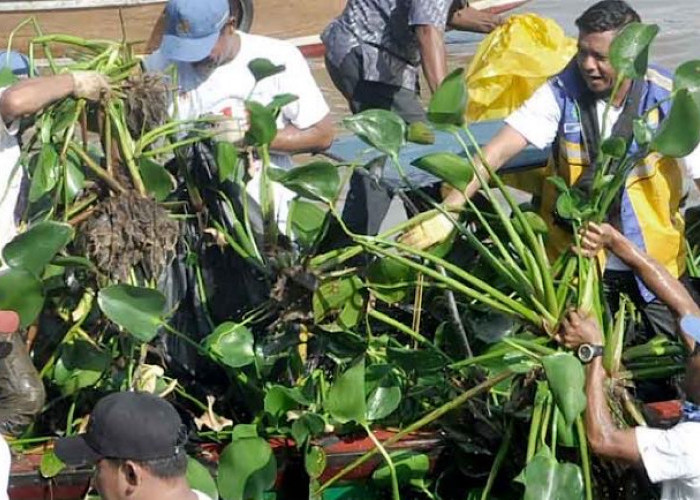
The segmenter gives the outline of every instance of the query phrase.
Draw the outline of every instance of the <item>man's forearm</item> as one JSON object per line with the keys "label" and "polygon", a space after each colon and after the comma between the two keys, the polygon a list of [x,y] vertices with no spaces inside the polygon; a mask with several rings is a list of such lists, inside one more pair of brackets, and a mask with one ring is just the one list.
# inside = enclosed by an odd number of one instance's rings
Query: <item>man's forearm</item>
{"label": "man's forearm", "polygon": [[305,129],[300,129],[292,125],[288,125],[284,128],[278,131],[277,135],[271,145],[269,149],[276,151],[293,154],[298,153],[308,153],[319,152],[329,148],[332,143],[334,136],[334,130],[329,117],[325,117],[323,121],[316,125]]}
{"label": "man's forearm", "polygon": [[72,94],[74,90],[74,82],[71,74],[63,74],[58,76],[33,78],[19,82],[6,90],[0,98],[0,113],[4,121],[8,123],[20,118],[34,114],[50,104]]}
{"label": "man's forearm", "polygon": [[446,51],[444,41],[444,35],[443,31],[434,26],[428,25],[420,25],[415,28],[420,50],[422,67],[431,92],[436,90],[447,74],[447,68]]}
{"label": "man's forearm", "polygon": [[477,10],[471,7],[465,7],[454,12],[451,17],[448,24],[452,28],[463,31],[469,31],[481,33],[489,33],[503,22],[499,16]]}

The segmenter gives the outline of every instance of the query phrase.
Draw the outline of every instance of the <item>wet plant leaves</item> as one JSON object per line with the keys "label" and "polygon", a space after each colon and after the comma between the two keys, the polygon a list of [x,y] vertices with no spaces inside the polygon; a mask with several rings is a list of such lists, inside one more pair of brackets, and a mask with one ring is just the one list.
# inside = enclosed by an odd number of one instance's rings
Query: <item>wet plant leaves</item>
{"label": "wet plant leaves", "polygon": [[412,161],[411,165],[426,171],[432,174],[460,191],[464,191],[474,177],[473,166],[469,160],[453,153],[445,152],[439,152],[437,153],[432,153]]}
{"label": "wet plant leaves", "polygon": [[298,166],[288,170],[273,168],[269,170],[271,180],[276,181],[292,191],[300,195],[311,199],[315,199],[330,203],[334,201],[338,195],[340,187],[340,178],[337,167],[330,162],[320,161],[315,161],[305,165]]}
{"label": "wet plant leaves", "polygon": [[353,421],[357,423],[362,423],[366,422],[366,418],[367,409],[365,397],[365,365],[364,358],[362,358],[356,363],[344,372],[338,376],[328,392],[325,403],[325,408],[335,420],[342,424]]}
{"label": "wet plant leaves", "polygon": [[152,195],[156,201],[164,201],[174,188],[174,182],[172,177],[163,165],[148,158],[141,158],[139,161],[139,168],[144,185],[148,193]]}
{"label": "wet plant leaves", "polygon": [[444,125],[452,125],[461,126],[464,122],[464,114],[467,102],[467,89],[464,74],[464,68],[459,68],[450,73],[443,81],[433,95],[430,101],[427,114],[430,121],[435,124]]}
{"label": "wet plant leaves", "polygon": [[15,311],[20,317],[20,325],[23,329],[32,324],[43,308],[44,302],[44,293],[42,283],[31,273],[27,271],[19,269],[7,269],[0,272],[0,310],[4,310]]}
{"label": "wet plant leaves", "polygon": [[673,90],[686,89],[699,107],[700,107],[700,60],[691,60],[693,61],[688,61],[678,66],[674,74]]}
{"label": "wet plant leaves", "polygon": [[162,323],[165,305],[165,298],[162,293],[157,290],[143,287],[136,287],[128,285],[116,285],[101,289],[98,294],[98,304],[103,313],[112,321],[121,327],[141,342],[149,342],[157,335],[159,327]]}
{"label": "wet plant leaves", "polygon": [[275,65],[270,60],[263,58],[257,58],[252,60],[248,63],[248,67],[257,82],[269,77],[285,71],[285,65]]}
{"label": "wet plant leaves", "polygon": [[36,163],[32,174],[29,195],[29,200],[32,204],[37,201],[47,193],[54,189],[59,179],[59,156],[53,145],[45,143],[36,158]]}
{"label": "wet plant leaves", "polygon": [[282,417],[290,410],[296,409],[300,406],[307,406],[312,403],[302,393],[299,387],[291,388],[278,385],[275,385],[267,389],[264,399],[264,410],[272,416],[277,418]]}
{"label": "wet plant leaves", "polygon": [[249,114],[249,129],[246,134],[245,138],[247,143],[257,146],[270,145],[274,139],[277,133],[277,128],[275,116],[266,106],[254,101],[246,101],[246,108]]}
{"label": "wet plant leaves", "polygon": [[188,457],[186,476],[190,488],[201,492],[208,496],[212,500],[218,500],[219,496],[216,483],[208,469],[198,461],[192,457]]}
{"label": "wet plant leaves", "polygon": [[66,158],[66,174],[67,178],[65,187],[67,196],[69,202],[73,202],[75,199],[85,187],[85,176],[79,165],[80,165],[76,157],[71,153],[69,153]]}
{"label": "wet plant leaves", "polygon": [[236,145],[227,141],[217,141],[215,144],[215,152],[219,181],[222,182],[235,180],[236,168],[238,164],[238,149]]}
{"label": "wet plant leaves", "polygon": [[390,304],[398,303],[405,299],[412,289],[416,274],[414,270],[393,259],[377,259],[371,263],[367,270],[367,277],[368,285],[376,297]]}
{"label": "wet plant leaves", "polygon": [[609,53],[609,58],[612,65],[620,77],[635,79],[639,79],[644,77],[647,70],[650,45],[660,30],[656,24],[644,24],[635,22],[628,25],[622,29],[612,42]]}
{"label": "wet plant leaves", "polygon": [[392,156],[397,157],[400,149],[405,144],[406,126],[404,121],[397,115],[390,111],[378,109],[374,109],[365,111],[343,120],[345,127],[356,135],[362,140],[371,146],[383,153]]}
{"label": "wet plant leaves", "polygon": [[426,123],[418,121],[408,124],[407,133],[406,137],[407,141],[417,144],[425,145],[434,144],[435,140],[435,136],[434,132]]}
{"label": "wet plant leaves", "polygon": [[663,155],[675,158],[681,158],[690,154],[696,147],[700,141],[700,109],[697,102],[692,97],[689,90],[681,89],[674,97],[669,115],[662,123],[657,133],[652,140],[650,147],[653,151],[657,151]]}
{"label": "wet plant leaves", "polygon": [[296,242],[304,249],[310,249],[312,245],[316,242],[320,234],[325,229],[325,221],[328,213],[328,209],[321,208],[318,204],[297,198],[290,203],[289,214],[289,219],[292,232]]}
{"label": "wet plant leaves", "polygon": [[305,454],[305,470],[311,479],[318,479],[322,474],[326,467],[327,460],[325,451],[320,446],[311,446]]}
{"label": "wet plant leaves", "polygon": [[17,236],[5,246],[2,252],[3,259],[8,266],[12,268],[25,270],[39,277],[45,267],[74,237],[74,230],[69,224],[51,221],[43,221],[33,225],[26,231]]}
{"label": "wet plant leaves", "polygon": [[[258,436],[239,438],[235,436],[232,443],[227,446],[220,455],[217,478],[217,483],[221,497],[225,500],[241,500],[260,499],[264,490],[270,488],[274,483],[276,468],[276,462],[269,443]],[[271,481],[269,471],[271,463],[273,471]]]}
{"label": "wet plant leaves", "polygon": [[401,389],[397,383],[394,385],[382,386],[378,387],[372,391],[367,399],[367,421],[378,421],[390,415],[398,408],[402,398]]}
{"label": "wet plant leaves", "polygon": [[208,336],[203,341],[204,348],[217,360],[227,366],[234,368],[240,368],[251,364],[255,361],[254,342],[254,338],[252,332],[244,325],[231,322],[226,322],[221,324]]}
{"label": "wet plant leaves", "polygon": [[525,486],[524,500],[575,500],[583,498],[583,482],[581,470],[577,465],[570,463],[558,463],[547,446],[543,446],[530,462],[518,478]]}
{"label": "wet plant leaves", "polygon": [[572,355],[567,353],[558,353],[541,358],[553,397],[556,404],[563,416],[567,426],[571,428],[577,417],[586,409],[586,398],[584,390],[585,384],[585,373],[580,361]]}
{"label": "wet plant leaves", "polygon": [[[413,486],[420,489],[424,486],[425,480],[430,468],[430,458],[425,454],[418,453],[411,451],[401,451],[390,454],[395,467],[397,479],[400,486]],[[385,487],[390,486],[391,478],[391,474],[388,465],[384,464],[374,471],[371,478],[379,485]]]}
{"label": "wet plant leaves", "polygon": [[78,339],[62,344],[61,353],[56,363],[53,374],[53,382],[60,387],[62,394],[67,396],[75,394],[81,390],[93,386],[101,379],[111,363],[111,357],[109,352],[100,349],[85,340]]}
{"label": "wet plant leaves", "polygon": [[40,465],[40,472],[41,476],[45,479],[50,479],[56,476],[65,468],[65,464],[58,458],[54,451],[47,451],[43,453]]}
{"label": "wet plant leaves", "polygon": [[341,314],[347,310],[353,311],[357,309],[355,297],[360,295],[363,285],[362,281],[356,276],[351,277],[327,281],[321,284],[314,294],[312,301],[315,322],[318,324],[328,319],[329,316],[335,313]]}

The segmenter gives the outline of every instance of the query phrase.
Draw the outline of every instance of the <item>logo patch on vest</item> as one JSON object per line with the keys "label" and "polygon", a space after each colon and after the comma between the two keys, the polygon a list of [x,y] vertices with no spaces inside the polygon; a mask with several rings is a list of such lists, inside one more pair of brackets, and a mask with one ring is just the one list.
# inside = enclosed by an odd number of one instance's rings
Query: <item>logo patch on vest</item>
{"label": "logo patch on vest", "polygon": [[564,123],[564,133],[567,134],[576,133],[580,133],[582,128],[580,122],[573,122],[569,123]]}

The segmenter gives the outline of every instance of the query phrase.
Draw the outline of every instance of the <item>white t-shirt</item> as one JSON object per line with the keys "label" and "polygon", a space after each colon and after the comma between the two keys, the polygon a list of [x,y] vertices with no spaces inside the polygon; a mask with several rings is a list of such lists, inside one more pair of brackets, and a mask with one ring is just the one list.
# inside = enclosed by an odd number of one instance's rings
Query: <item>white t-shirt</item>
{"label": "white t-shirt", "polygon": [[[285,41],[240,32],[240,50],[233,60],[217,68],[206,77],[201,77],[189,63],[177,63],[180,92],[178,100],[178,119],[193,119],[209,114],[223,114],[226,108],[238,109],[243,100],[252,100],[266,105],[276,96],[283,94],[293,94],[299,99],[282,108],[277,124],[279,130],[290,124],[300,129],[306,129],[317,124],[328,115],[330,110],[301,52],[293,45]],[[257,58],[264,58],[276,65],[284,65],[286,70],[262,80],[257,84],[248,67],[249,62]],[[279,226],[284,230],[288,204],[295,195],[281,186],[273,184]],[[164,70],[173,63],[157,51],[144,60],[145,69],[154,72]],[[271,152],[271,161],[274,166],[287,169],[292,168],[294,164],[290,154]],[[255,175],[246,189],[254,199],[259,200],[259,175]]]}
{"label": "white t-shirt", "polygon": [[9,448],[4,438],[0,434],[0,500],[8,500],[8,489],[11,466],[11,456]]}
{"label": "white t-shirt", "polygon": [[[529,143],[539,149],[544,149],[553,144],[558,133],[561,116],[561,110],[550,85],[545,83],[519,108],[506,118],[505,122],[524,136]],[[692,153],[683,159],[688,175],[694,179],[700,179],[700,145]],[[612,129],[622,113],[623,107],[616,108],[611,106],[605,124],[605,130],[601,130],[601,140],[609,137]],[[629,270],[628,266],[612,253],[608,253],[606,268],[612,270]],[[597,100],[596,107],[598,122],[602,129],[604,122],[603,117],[607,102],[603,100]]]}
{"label": "white t-shirt", "polygon": [[[22,176],[22,169],[18,165],[20,150],[16,136],[19,128],[19,120],[9,125],[0,117],[0,251],[17,233],[14,214],[17,201],[20,192]],[[5,89],[0,89],[0,96]]]}
{"label": "white t-shirt", "polygon": [[196,495],[198,499],[199,500],[212,500],[209,496],[202,492],[197,490],[193,490],[193,491]]}
{"label": "white t-shirt", "polygon": [[700,423],[692,422],[679,423],[671,429],[665,430],[642,427],[635,428],[637,445],[645,468],[649,478],[653,483],[662,483],[662,493],[661,500],[692,500],[700,499]]}

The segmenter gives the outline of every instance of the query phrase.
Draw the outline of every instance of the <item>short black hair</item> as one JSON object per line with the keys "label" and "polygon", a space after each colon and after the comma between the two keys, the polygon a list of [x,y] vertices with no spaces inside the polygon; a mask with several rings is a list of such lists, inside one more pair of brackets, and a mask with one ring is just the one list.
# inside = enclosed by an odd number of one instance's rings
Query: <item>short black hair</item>
{"label": "short black hair", "polygon": [[[187,468],[187,454],[183,452],[170,457],[144,461],[138,460],[129,460],[148,470],[155,478],[166,480],[185,476]],[[119,467],[128,461],[128,459],[106,459],[116,467]]]}
{"label": "short black hair", "polygon": [[639,14],[628,4],[622,0],[603,0],[589,7],[575,22],[580,31],[584,33],[599,33],[609,31],[616,31],[633,22],[642,22]]}

